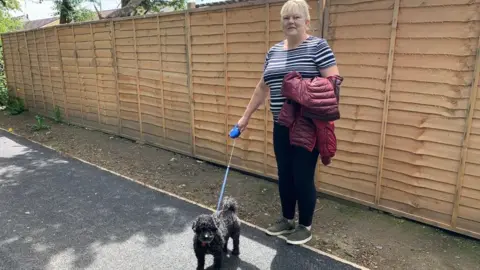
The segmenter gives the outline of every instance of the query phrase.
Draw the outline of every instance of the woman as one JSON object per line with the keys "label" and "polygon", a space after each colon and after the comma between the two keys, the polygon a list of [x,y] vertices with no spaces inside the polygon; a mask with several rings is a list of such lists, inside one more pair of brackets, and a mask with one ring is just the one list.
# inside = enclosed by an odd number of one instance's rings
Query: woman
{"label": "woman", "polygon": [[[291,233],[287,238],[287,242],[291,244],[302,244],[308,242],[311,238],[311,227],[316,201],[316,192],[314,178],[319,152],[315,149],[311,152],[303,148],[291,145],[289,141],[289,128],[278,124],[278,116],[285,100],[281,93],[281,87],[284,76],[291,71],[298,71],[303,78],[312,78],[318,76],[327,77],[339,74],[334,55],[327,42],[323,39],[306,34],[310,23],[309,5],[303,0],[288,0],[281,9],[281,17],[283,29],[286,39],[271,47],[266,56],[263,75],[256,87],[244,114],[237,123],[242,133],[247,126],[251,116],[265,100],[270,92],[270,109],[273,115],[274,124],[273,133],[273,141],[278,170],[279,190],[282,209],[282,217],[266,230],[269,235],[280,235],[286,233]],[[294,222],[295,210],[297,201],[299,210],[299,224],[296,228]]]}

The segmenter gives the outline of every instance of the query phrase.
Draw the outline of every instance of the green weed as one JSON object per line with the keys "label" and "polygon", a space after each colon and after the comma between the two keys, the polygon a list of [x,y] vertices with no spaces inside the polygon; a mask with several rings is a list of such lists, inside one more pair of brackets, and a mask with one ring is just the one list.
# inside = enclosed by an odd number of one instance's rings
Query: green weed
{"label": "green weed", "polygon": [[34,131],[46,130],[50,129],[50,126],[46,124],[45,124],[44,120],[45,121],[44,117],[39,115],[37,115],[35,116],[36,122],[35,124],[31,126],[31,130]]}
{"label": "green weed", "polygon": [[58,123],[62,122],[62,118],[61,111],[59,107],[60,106],[55,106],[55,108],[53,112],[53,120],[57,123]]}

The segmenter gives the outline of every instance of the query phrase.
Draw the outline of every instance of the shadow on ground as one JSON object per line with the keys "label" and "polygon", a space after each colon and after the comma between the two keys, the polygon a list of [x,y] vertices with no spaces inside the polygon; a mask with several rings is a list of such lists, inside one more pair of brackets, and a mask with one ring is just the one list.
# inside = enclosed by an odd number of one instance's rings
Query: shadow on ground
{"label": "shadow on ground", "polygon": [[[9,134],[4,136],[0,133],[0,228],[0,269],[195,269],[196,261],[192,247],[191,223],[197,214],[209,212],[199,207],[148,189],[132,182],[74,159],[66,158],[55,152]],[[263,232],[244,225],[241,240],[241,254],[239,258],[229,255],[226,259],[226,269],[339,269],[356,269],[301,247],[287,246],[283,240],[266,236]],[[209,267],[213,261],[210,255],[206,262]]]}
{"label": "shadow on ground", "polygon": [[[91,169],[77,162],[64,159],[57,155],[53,158],[40,151],[21,145],[5,137],[0,137],[0,228],[0,260],[4,265],[0,265],[9,269],[43,269],[51,267],[67,269],[89,267],[101,253],[118,254],[117,263],[127,262],[133,257],[138,256],[137,251],[153,250],[178,234],[185,231],[190,219],[175,208],[175,202],[157,200],[155,194],[145,189],[134,188],[131,184],[113,179],[111,175],[103,171]],[[114,268],[114,265],[104,265],[105,268]],[[156,252],[147,256],[159,256]],[[15,265],[21,261],[24,265]],[[168,227],[168,232],[162,229]]]}

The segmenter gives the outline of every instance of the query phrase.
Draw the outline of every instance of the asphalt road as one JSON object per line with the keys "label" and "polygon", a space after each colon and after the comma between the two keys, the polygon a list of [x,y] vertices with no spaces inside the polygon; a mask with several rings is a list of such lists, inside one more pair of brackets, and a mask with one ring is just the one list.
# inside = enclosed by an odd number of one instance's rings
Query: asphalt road
{"label": "asphalt road", "polygon": [[[123,178],[77,160],[64,157],[53,151],[0,130],[0,269],[12,270],[59,269],[196,269],[196,260],[193,252],[191,224],[196,215],[210,212],[201,207],[147,188]],[[287,245],[282,239],[267,236],[261,231],[243,224],[243,232],[240,243],[241,253],[239,258],[231,257],[226,259],[227,269],[336,269],[357,269],[349,265],[301,247]],[[212,257],[207,257],[206,267],[212,266]]]}

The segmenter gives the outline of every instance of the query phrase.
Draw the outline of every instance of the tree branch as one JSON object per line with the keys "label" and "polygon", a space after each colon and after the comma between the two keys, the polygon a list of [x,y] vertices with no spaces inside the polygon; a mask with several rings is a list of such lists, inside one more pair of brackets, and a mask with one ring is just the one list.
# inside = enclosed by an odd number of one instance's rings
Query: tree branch
{"label": "tree branch", "polygon": [[125,17],[130,16],[133,11],[140,5],[141,5],[144,0],[131,0],[126,6],[111,13],[109,15],[104,18],[106,19],[110,18]]}

